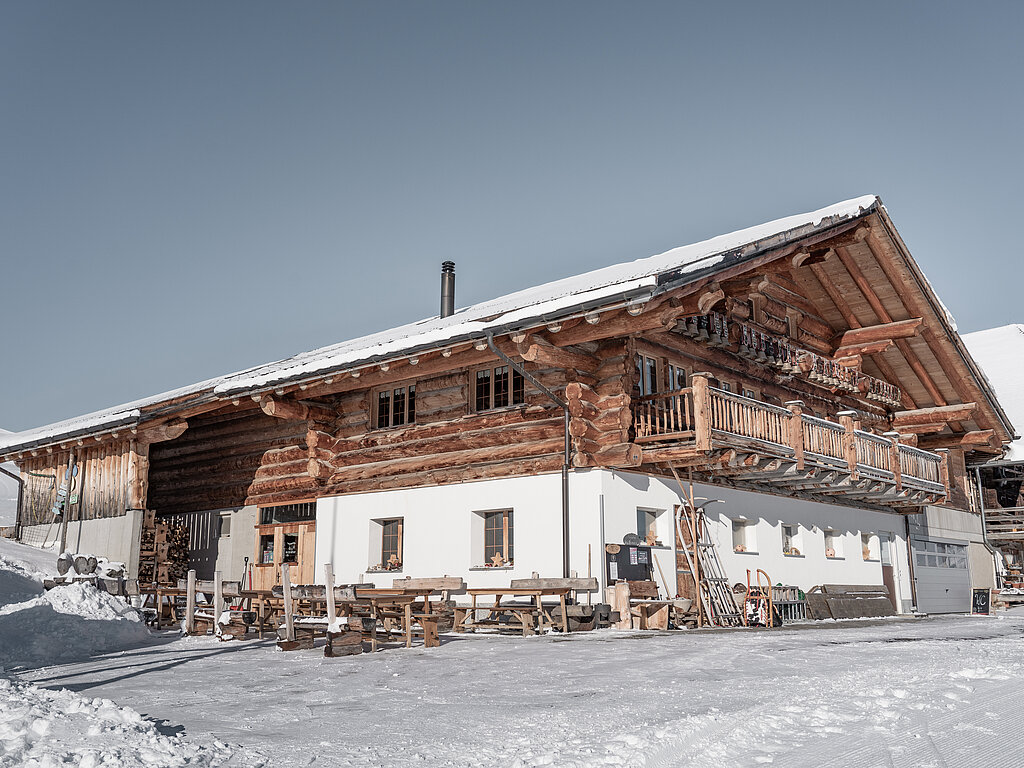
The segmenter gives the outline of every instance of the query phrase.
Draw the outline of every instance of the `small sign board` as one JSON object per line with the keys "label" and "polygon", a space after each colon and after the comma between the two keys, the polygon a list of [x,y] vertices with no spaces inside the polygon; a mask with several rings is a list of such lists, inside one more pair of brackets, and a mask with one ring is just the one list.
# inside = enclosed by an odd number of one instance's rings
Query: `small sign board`
{"label": "small sign board", "polygon": [[971,613],[975,615],[990,615],[990,590],[986,588],[984,589],[973,589],[972,594],[972,606]]}

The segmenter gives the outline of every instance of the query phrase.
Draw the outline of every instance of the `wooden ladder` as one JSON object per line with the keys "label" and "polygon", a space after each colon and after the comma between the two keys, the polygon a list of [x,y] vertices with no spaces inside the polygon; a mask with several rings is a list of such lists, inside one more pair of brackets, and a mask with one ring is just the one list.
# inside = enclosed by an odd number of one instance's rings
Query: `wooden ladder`
{"label": "wooden ladder", "polygon": [[[676,521],[678,537],[691,572],[694,576],[701,606],[704,615],[711,626],[743,626],[743,616],[718,555],[716,546],[709,532],[703,507],[695,505],[691,482],[688,494],[685,490]],[[688,530],[691,547],[687,547],[683,530]],[[673,473],[682,491],[683,485],[672,466]]]}

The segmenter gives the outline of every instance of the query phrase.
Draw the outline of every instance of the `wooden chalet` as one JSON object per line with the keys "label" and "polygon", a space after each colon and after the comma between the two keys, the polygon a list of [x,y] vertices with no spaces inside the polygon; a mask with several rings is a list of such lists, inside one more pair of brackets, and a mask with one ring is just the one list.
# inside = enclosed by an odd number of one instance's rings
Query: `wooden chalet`
{"label": "wooden chalet", "polygon": [[892,582],[903,609],[913,601],[907,517],[947,508],[976,518],[977,499],[967,471],[968,460],[1000,454],[1014,430],[878,198],[869,196],[545,285],[415,323],[62,423],[0,439],[0,459],[17,459],[27,488],[19,522],[23,531],[51,524],[55,487],[39,476],[62,477],[71,457],[81,470],[76,501],[65,513],[94,550],[103,536],[121,536],[138,569],[161,557],[145,530],[167,519],[189,525],[193,563],[270,585],[282,561],[298,564],[300,580],[313,581],[329,560],[342,581],[449,574],[490,585],[531,574],[592,573],[607,582],[604,547],[633,532],[651,543],[665,593],[682,589],[673,509],[680,492],[672,471],[697,483],[699,493],[724,499],[716,518],[727,567],[738,582],[756,550],[777,580],[795,584]]}

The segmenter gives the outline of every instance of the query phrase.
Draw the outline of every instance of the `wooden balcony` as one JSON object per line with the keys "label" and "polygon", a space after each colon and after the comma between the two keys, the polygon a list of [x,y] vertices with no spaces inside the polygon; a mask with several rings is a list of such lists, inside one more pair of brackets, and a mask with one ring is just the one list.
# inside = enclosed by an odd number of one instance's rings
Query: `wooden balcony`
{"label": "wooden balcony", "polygon": [[697,374],[690,388],[640,398],[634,405],[635,442],[644,446],[644,464],[672,463],[676,466],[687,466],[713,477],[774,492],[869,507],[915,511],[919,505],[939,503],[946,497],[948,482],[945,456],[900,443],[894,433],[878,435],[855,428],[854,412],[841,412],[837,423],[803,413],[799,401],[782,408],[708,386],[707,377]]}
{"label": "wooden balcony", "polygon": [[985,528],[987,536],[990,540],[998,542],[1024,542],[1024,507],[997,507],[985,509]]}

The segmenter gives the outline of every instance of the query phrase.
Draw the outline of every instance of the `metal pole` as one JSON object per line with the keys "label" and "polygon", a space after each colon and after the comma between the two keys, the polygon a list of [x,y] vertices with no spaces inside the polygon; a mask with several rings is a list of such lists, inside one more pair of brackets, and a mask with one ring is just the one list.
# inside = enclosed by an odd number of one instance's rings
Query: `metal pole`
{"label": "metal pole", "polygon": [[568,404],[560,399],[530,373],[503,353],[494,343],[493,333],[487,332],[486,336],[488,345],[494,354],[529,381],[558,406],[563,409],[564,420],[564,458],[561,475],[562,479],[562,510],[563,578],[569,578],[570,573],[569,480],[569,472],[571,461],[571,446],[569,429],[570,415]]}

